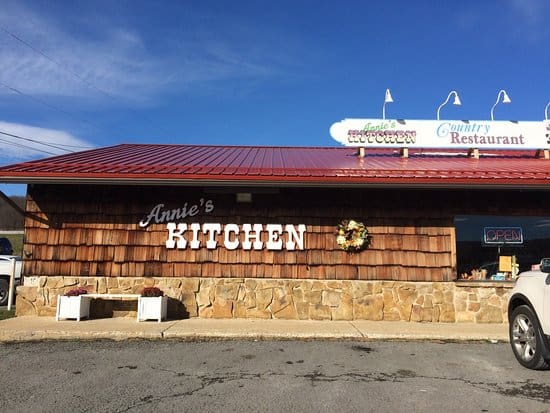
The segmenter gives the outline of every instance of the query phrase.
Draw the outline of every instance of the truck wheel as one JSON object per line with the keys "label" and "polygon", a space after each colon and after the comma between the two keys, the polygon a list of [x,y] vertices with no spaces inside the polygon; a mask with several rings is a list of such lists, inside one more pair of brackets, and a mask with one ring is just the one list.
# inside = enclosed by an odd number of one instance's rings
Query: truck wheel
{"label": "truck wheel", "polygon": [[544,351],[544,341],[537,317],[530,307],[526,305],[522,305],[513,310],[509,327],[509,334],[511,346],[514,354],[519,363],[525,367],[531,369],[545,369],[550,366],[543,357]]}
{"label": "truck wheel", "polygon": [[0,306],[4,306],[7,305],[8,301],[9,291],[9,284],[6,280],[2,279],[0,279]]}

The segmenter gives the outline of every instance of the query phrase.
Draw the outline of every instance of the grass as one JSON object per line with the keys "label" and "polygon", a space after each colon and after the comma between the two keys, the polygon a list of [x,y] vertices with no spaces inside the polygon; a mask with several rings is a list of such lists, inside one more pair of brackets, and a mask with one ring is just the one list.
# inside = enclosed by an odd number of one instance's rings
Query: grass
{"label": "grass", "polygon": [[12,245],[14,251],[14,255],[17,255],[22,256],[23,244],[23,234],[5,234],[1,232],[0,233],[0,237],[4,237],[9,239]]}
{"label": "grass", "polygon": [[0,308],[0,320],[2,320],[10,318],[15,317],[15,309],[13,309],[9,311],[8,310],[4,308]]}

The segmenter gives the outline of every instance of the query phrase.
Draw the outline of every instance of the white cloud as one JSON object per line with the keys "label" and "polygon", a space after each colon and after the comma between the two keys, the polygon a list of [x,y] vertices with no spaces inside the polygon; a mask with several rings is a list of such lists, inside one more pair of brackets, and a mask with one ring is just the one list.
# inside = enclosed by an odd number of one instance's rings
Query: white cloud
{"label": "white cloud", "polygon": [[[2,41],[0,45],[0,81],[26,94],[48,96],[104,98],[108,95],[121,99],[142,99],[146,96],[165,87],[164,62],[160,59],[154,59],[143,49],[138,35],[121,29],[111,30],[100,40],[76,38],[55,22],[26,10],[17,10],[12,14],[3,14],[0,18],[0,25],[9,32],[1,31]],[[35,23],[31,26],[25,23],[29,18]],[[1,88],[0,92],[9,93],[5,88]]]}
{"label": "white cloud", "polygon": [[[265,42],[261,48],[251,46],[258,41],[257,33],[235,30],[235,25],[223,22],[224,27],[216,26],[210,31],[181,22],[185,30],[158,33],[154,32],[140,32],[129,23],[116,20],[110,16],[109,10],[100,8],[95,16],[84,13],[77,21],[72,21],[78,14],[67,5],[66,15],[59,16],[53,12],[47,13],[37,7],[25,6],[23,2],[4,2],[0,21],[0,82],[31,95],[109,100],[113,101],[148,102],[163,94],[184,92],[207,81],[236,78],[263,78],[277,74],[280,63],[272,60],[274,46],[281,43],[277,36],[263,34]],[[0,95],[12,93],[4,87],[0,87]]]}
{"label": "white cloud", "polygon": [[514,31],[518,33],[518,37],[531,43],[536,43],[542,40],[547,44],[548,28],[547,17],[550,12],[550,2],[547,0],[509,0],[513,20],[517,27],[514,27]]}
{"label": "white cloud", "polygon": [[544,17],[546,17],[544,13],[544,6],[543,1],[547,3],[547,0],[511,0],[510,4],[513,10],[519,14],[519,18],[523,21],[530,26],[538,24],[540,22],[544,22]]}
{"label": "white cloud", "polygon": [[461,31],[475,32],[480,41],[485,36],[490,36],[489,44],[498,38],[500,42],[510,39],[515,43],[519,42],[523,44],[527,42],[534,45],[546,45],[550,26],[544,20],[550,11],[550,2],[546,0],[507,0],[498,2],[478,2],[472,5],[466,6],[459,5],[454,15],[454,22]]}
{"label": "white cloud", "polygon": [[[12,163],[33,158],[64,154],[93,148],[89,143],[66,132],[53,129],[49,129],[15,123],[0,121],[0,143],[2,150],[0,153],[0,164]],[[6,135],[7,134],[16,135],[17,137]]]}

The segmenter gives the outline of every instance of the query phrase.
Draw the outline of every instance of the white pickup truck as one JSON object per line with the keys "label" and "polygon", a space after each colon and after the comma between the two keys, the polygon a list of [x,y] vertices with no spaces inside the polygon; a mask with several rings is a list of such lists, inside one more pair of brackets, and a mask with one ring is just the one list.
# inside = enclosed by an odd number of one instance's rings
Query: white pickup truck
{"label": "white pickup truck", "polygon": [[22,262],[21,257],[12,255],[0,255],[0,306],[4,306],[7,305],[9,293],[9,281],[13,266],[11,259],[15,258],[16,262],[15,275],[15,284],[18,285],[21,279],[21,272]]}

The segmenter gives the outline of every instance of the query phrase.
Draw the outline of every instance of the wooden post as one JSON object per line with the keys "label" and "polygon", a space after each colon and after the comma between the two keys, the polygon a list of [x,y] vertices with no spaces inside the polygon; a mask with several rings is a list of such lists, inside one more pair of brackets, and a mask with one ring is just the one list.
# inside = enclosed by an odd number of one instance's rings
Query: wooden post
{"label": "wooden post", "polygon": [[14,288],[16,267],[16,262],[15,258],[11,258],[10,260],[12,263],[12,268],[10,276],[9,286],[8,301],[7,310],[10,312],[13,299],[14,292]]}
{"label": "wooden post", "polygon": [[550,159],[550,150],[548,149],[538,149],[536,152],[535,156],[538,158],[539,157],[541,157],[541,153],[544,159]]}

